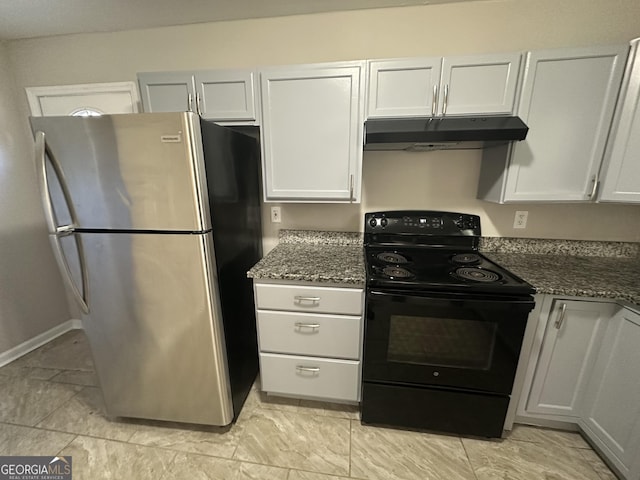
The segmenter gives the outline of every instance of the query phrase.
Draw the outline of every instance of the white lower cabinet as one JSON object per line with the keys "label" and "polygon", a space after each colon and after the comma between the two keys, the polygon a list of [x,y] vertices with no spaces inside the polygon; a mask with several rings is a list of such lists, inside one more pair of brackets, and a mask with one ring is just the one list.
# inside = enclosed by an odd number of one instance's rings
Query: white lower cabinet
{"label": "white lower cabinet", "polygon": [[640,314],[612,302],[545,296],[540,315],[515,422],[554,426],[579,427],[622,477],[627,480],[640,480],[640,395]]}
{"label": "white lower cabinet", "polygon": [[296,397],[321,399],[346,402],[359,402],[360,396],[364,292],[362,288],[324,287],[311,284],[287,283],[256,283],[254,285],[258,337],[260,353],[260,366],[262,390],[268,393]]}
{"label": "white lower cabinet", "polygon": [[595,302],[570,300],[559,298],[553,300],[547,309],[542,311],[539,327],[539,335],[543,340],[526,406],[526,412],[573,417],[579,418],[582,399],[587,382],[605,330],[609,319],[615,310],[615,304]]}
{"label": "white lower cabinet", "polygon": [[587,435],[614,465],[626,478],[638,480],[640,467],[637,460],[640,455],[640,375],[638,371],[640,364],[640,314],[622,308],[610,321],[603,339],[602,347],[594,365],[591,377],[584,400],[584,407],[579,424]]}

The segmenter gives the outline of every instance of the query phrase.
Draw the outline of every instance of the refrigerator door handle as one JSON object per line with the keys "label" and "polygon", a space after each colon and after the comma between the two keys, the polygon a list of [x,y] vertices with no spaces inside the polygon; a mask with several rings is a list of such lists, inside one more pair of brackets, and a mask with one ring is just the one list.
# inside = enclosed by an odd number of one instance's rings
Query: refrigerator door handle
{"label": "refrigerator door handle", "polygon": [[57,229],[52,203],[48,188],[46,165],[46,145],[44,132],[39,131],[35,133],[35,159],[39,188],[44,209],[46,223],[50,234],[56,233]]}
{"label": "refrigerator door handle", "polygon": [[[60,184],[72,221],[72,225],[57,226],[47,178],[46,161],[46,142],[44,132],[38,131],[35,135],[35,156],[36,168],[45,216],[53,252],[64,281],[83,313],[88,314],[89,310],[84,294],[87,290],[86,275],[86,268],[81,239],[74,235],[74,230],[76,222],[75,212],[70,202],[70,197],[59,168],[52,156],[50,154],[50,161],[58,177]],[[75,283],[67,260],[60,242],[60,238],[73,235],[77,246],[82,282],[82,293]]]}

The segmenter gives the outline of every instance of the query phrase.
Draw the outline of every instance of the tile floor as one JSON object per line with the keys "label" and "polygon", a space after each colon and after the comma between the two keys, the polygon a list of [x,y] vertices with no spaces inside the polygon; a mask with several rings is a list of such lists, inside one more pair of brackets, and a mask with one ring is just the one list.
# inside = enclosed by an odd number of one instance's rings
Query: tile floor
{"label": "tile floor", "polygon": [[73,455],[74,479],[202,479],[345,480],[349,479],[388,480],[612,480],[616,478],[579,434],[519,426],[505,440],[484,440],[372,427],[360,424],[357,408],[317,402],[266,397],[254,387],[237,422],[228,428],[205,427],[199,428],[142,421],[110,421],[105,418],[86,339],[82,331],[72,331],[0,369],[0,455]]}

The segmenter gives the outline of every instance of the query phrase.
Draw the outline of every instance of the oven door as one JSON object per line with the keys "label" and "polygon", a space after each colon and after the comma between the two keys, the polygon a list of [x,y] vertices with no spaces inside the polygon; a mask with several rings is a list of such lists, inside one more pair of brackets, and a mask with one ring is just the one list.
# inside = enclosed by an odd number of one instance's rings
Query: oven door
{"label": "oven door", "polygon": [[367,292],[364,363],[363,380],[369,382],[455,388],[505,394],[510,394],[529,312],[534,308],[533,297],[489,296],[485,295],[424,293],[372,290]]}

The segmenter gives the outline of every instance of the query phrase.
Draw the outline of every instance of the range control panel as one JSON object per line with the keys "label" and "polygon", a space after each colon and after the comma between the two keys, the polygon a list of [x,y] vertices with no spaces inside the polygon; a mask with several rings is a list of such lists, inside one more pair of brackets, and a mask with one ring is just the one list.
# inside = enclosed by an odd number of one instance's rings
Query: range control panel
{"label": "range control panel", "polygon": [[452,236],[480,236],[480,217],[476,215],[451,212],[429,211],[388,211],[384,212],[374,212],[365,214],[365,233],[376,234],[402,234]]}

